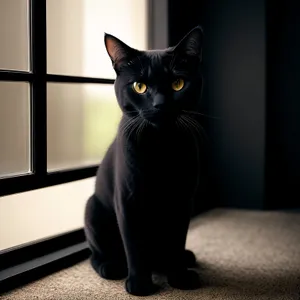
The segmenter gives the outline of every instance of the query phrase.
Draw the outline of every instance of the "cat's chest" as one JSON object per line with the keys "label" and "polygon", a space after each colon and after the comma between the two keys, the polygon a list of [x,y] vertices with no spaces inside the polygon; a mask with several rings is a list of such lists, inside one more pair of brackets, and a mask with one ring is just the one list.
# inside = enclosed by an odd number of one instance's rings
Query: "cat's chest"
{"label": "cat's chest", "polygon": [[187,137],[173,134],[168,136],[156,137],[150,139],[144,140],[134,158],[138,171],[135,178],[138,188],[144,196],[156,201],[162,205],[162,203],[170,203],[167,201],[176,201],[173,199],[182,199],[186,196],[190,197],[190,193],[194,190],[196,184],[199,167],[197,153],[197,148],[194,140]]}
{"label": "cat's chest", "polygon": [[145,172],[151,173],[150,176],[154,175],[157,177],[162,177],[166,176],[170,177],[175,176],[177,177],[188,169],[192,168],[195,166],[197,159],[197,150],[196,146],[193,141],[188,138],[177,135],[170,135],[168,136],[158,137],[145,143],[143,149],[141,149],[140,155],[141,163]]}

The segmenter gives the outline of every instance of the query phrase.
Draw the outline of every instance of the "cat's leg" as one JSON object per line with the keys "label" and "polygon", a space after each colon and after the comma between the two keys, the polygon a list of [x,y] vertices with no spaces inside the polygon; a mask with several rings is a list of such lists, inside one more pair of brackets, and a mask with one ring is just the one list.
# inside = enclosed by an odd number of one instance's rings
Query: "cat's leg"
{"label": "cat's leg", "polygon": [[196,267],[197,263],[196,261],[196,257],[194,253],[190,250],[186,249],[184,252],[183,258],[184,264],[187,268],[192,268]]}
{"label": "cat's leg", "polygon": [[94,194],[87,202],[85,214],[85,234],[92,254],[91,259],[91,264],[94,270],[102,277],[106,279],[116,280],[125,278],[127,275],[127,269],[126,258],[120,234],[118,228],[116,219],[112,213],[105,208]]}
{"label": "cat's leg", "polygon": [[189,267],[188,264],[195,264],[195,258],[194,254],[190,251],[185,249],[186,238],[189,224],[189,218],[187,213],[185,218],[182,214],[177,217],[175,222],[173,223],[172,230],[170,230],[170,234],[167,240],[168,244],[169,253],[167,261],[167,276],[169,285],[175,288],[186,290],[195,289],[201,287],[198,273],[192,270],[188,270]]}
{"label": "cat's leg", "polygon": [[[168,269],[168,265],[166,263],[166,258],[164,257],[170,257],[170,252],[172,252],[172,249],[170,249],[167,254],[164,254],[164,252],[160,250],[158,250],[158,254],[154,255],[153,260],[153,271],[156,272],[163,274],[166,274]],[[193,268],[197,266],[196,256],[195,255],[191,250],[185,249],[183,253],[182,257],[176,257],[177,261],[173,261],[173,263],[180,263],[186,268]],[[180,260],[183,262],[178,262]]]}
{"label": "cat's leg", "polygon": [[[152,281],[152,270],[150,261],[149,242],[147,232],[148,225],[145,225],[145,216],[136,208],[138,207],[130,208],[128,204],[127,207],[121,207],[120,210],[117,214],[118,221],[125,249],[128,266],[128,276],[125,283],[126,292],[138,296],[145,296],[153,294],[158,290],[158,286],[154,285]],[[119,201],[121,206],[123,202]]]}

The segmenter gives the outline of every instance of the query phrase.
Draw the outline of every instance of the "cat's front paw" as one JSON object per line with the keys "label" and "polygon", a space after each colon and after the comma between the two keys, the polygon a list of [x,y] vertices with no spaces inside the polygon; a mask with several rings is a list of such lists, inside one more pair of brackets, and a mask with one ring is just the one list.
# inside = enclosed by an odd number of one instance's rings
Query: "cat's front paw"
{"label": "cat's front paw", "polygon": [[190,250],[188,250],[186,249],[184,253],[184,257],[183,258],[184,262],[184,266],[188,268],[193,268],[197,265],[196,258],[195,254]]}
{"label": "cat's front paw", "polygon": [[125,278],[127,275],[128,274],[127,269],[125,264],[114,262],[104,262],[106,263],[102,263],[99,268],[99,272],[100,276],[106,279],[111,280],[119,280]]}
{"label": "cat's front paw", "polygon": [[146,279],[134,277],[130,277],[126,280],[125,285],[126,291],[130,294],[137,296],[146,296],[151,295],[158,291],[159,287],[158,286],[153,284],[151,277]]}
{"label": "cat's front paw", "polygon": [[187,271],[181,271],[183,272],[169,274],[168,278],[168,282],[171,287],[183,290],[191,290],[200,288],[201,286],[199,275],[195,271],[189,270],[185,270]]}

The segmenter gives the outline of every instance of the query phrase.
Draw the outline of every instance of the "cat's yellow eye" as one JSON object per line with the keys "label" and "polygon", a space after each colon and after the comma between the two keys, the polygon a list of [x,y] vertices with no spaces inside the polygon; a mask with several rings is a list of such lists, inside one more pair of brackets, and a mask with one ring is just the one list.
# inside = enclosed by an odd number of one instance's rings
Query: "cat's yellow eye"
{"label": "cat's yellow eye", "polygon": [[184,86],[184,80],[182,79],[176,79],[172,84],[172,89],[176,91],[180,91]]}
{"label": "cat's yellow eye", "polygon": [[145,93],[147,89],[147,88],[146,84],[137,82],[134,82],[133,84],[133,88],[136,93],[141,94]]}

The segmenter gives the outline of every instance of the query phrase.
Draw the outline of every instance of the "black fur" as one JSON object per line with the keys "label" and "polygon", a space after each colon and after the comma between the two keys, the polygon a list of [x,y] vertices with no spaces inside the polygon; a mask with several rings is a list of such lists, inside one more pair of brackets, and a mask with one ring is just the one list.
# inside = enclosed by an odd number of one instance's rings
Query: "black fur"
{"label": "black fur", "polygon": [[[150,295],[158,289],[152,282],[151,277],[153,270],[165,273],[171,286],[182,289],[193,289],[199,287],[199,280],[196,272],[187,269],[196,263],[194,253],[185,249],[186,237],[190,219],[193,197],[198,186],[202,133],[202,128],[196,118],[202,90],[201,59],[202,47],[202,31],[200,27],[196,27],[184,37],[178,45],[164,50],[146,51],[139,51],[131,48],[113,36],[105,34],[105,44],[117,75],[115,83],[115,90],[118,102],[123,114],[117,135],[107,152],[98,170],[95,191],[87,203],[85,214],[85,232],[92,253],[91,264],[99,275],[107,279],[120,279],[126,277],[126,290],[133,295]],[[143,94],[136,93],[132,87],[133,82],[144,82],[147,86],[147,91]],[[184,79],[185,85],[182,90],[175,92],[171,87],[173,81],[178,78]]]}

